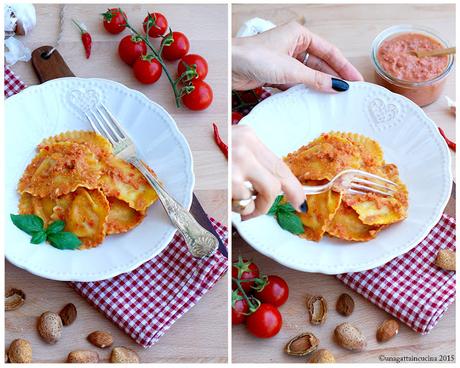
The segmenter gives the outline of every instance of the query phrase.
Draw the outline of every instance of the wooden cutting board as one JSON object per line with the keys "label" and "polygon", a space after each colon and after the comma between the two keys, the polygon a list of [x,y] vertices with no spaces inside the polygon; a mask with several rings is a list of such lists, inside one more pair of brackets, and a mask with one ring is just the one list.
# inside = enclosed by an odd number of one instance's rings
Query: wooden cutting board
{"label": "wooden cutting board", "polygon": [[[66,77],[76,77],[70,69],[58,51],[54,50],[48,57],[48,54],[53,47],[49,46],[41,46],[33,51],[31,61],[36,74],[38,76],[40,83],[59,78]],[[226,257],[228,257],[227,249],[213,227],[207,215],[195,194],[194,193],[190,211],[198,222],[206,229],[216,236],[219,241],[219,251]]]}

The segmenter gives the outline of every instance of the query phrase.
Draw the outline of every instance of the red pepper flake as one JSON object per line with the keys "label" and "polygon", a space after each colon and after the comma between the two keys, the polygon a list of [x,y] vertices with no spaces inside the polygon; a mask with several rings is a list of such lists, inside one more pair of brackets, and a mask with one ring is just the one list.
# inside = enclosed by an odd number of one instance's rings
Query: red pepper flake
{"label": "red pepper flake", "polygon": [[74,23],[78,28],[81,34],[81,38],[83,45],[85,49],[86,58],[88,59],[89,58],[91,53],[92,39],[86,28],[83,23],[79,23],[76,21],[72,19]]}
{"label": "red pepper flake", "polygon": [[456,152],[456,143],[452,141],[448,138],[443,130],[444,129],[442,129],[438,127],[440,133],[442,137],[443,137],[447,144],[449,148],[455,152]]}
{"label": "red pepper flake", "polygon": [[214,136],[214,140],[216,144],[217,144],[221,151],[225,156],[228,160],[228,148],[227,144],[224,143],[221,138],[219,132],[217,125],[214,122],[213,124]]}

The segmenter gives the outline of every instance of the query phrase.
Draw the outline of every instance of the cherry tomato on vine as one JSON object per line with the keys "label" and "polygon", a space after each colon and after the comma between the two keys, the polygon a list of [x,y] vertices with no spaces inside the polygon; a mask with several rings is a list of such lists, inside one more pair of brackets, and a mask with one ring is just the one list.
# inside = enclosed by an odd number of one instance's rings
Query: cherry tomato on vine
{"label": "cherry tomato on vine", "polygon": [[[232,278],[240,279],[241,280],[257,278],[259,277],[259,269],[257,265],[251,261],[246,260],[239,257],[237,261],[233,263],[232,268]],[[253,286],[255,282],[242,282],[241,285],[244,291],[248,292],[252,290],[251,286]],[[233,285],[233,288],[236,288],[236,285]]]}
{"label": "cherry tomato on vine", "polygon": [[147,52],[147,47],[143,40],[139,37],[134,35],[130,35],[121,39],[118,50],[120,56],[123,61],[129,65],[133,65],[135,61]]}
{"label": "cherry tomato on vine", "polygon": [[250,333],[257,337],[262,338],[269,338],[275,336],[280,330],[282,326],[282,317],[278,309],[274,306],[270,304],[262,303],[257,310],[253,313],[246,317],[246,326]]}
{"label": "cherry tomato on vine", "polygon": [[205,82],[201,80],[195,80],[189,83],[195,87],[193,91],[182,96],[182,101],[186,107],[192,110],[203,110],[210,106],[212,102],[213,98],[213,92],[211,87]]}
{"label": "cherry tomato on vine", "polygon": [[[187,54],[190,48],[190,44],[188,39],[182,32],[178,32],[174,31],[176,32],[172,32],[172,36],[173,42],[169,45],[165,45],[162,52],[162,56],[165,60],[172,61],[178,60]],[[167,35],[163,40],[162,43],[169,39]]]}
{"label": "cherry tomato on vine", "polygon": [[244,103],[251,104],[255,104],[259,102],[261,95],[263,91],[261,87],[251,90],[243,91],[239,91],[237,92]]}
{"label": "cherry tomato on vine", "polygon": [[168,22],[166,18],[163,14],[156,12],[150,13],[146,17],[143,22],[143,26],[144,32],[147,32],[147,29],[149,29],[149,36],[156,38],[160,37],[164,35],[168,28]]}
{"label": "cherry tomato on vine", "polygon": [[235,325],[240,324],[244,322],[246,318],[246,314],[247,314],[249,310],[249,306],[247,302],[239,291],[235,290],[232,295],[232,324]]}
{"label": "cherry tomato on vine", "polygon": [[133,66],[133,71],[135,76],[138,81],[144,84],[152,84],[156,82],[161,76],[162,72],[162,67],[160,63],[157,59],[153,58],[150,56],[143,56],[136,60]]}
{"label": "cherry tomato on vine", "polygon": [[[206,60],[202,56],[195,54],[188,54],[181,58],[178,64],[178,76],[181,76],[187,69],[187,67],[194,68],[197,74],[193,79],[199,79],[204,80],[208,73],[208,64]],[[184,80],[189,80],[185,78]]]}
{"label": "cherry tomato on vine", "polygon": [[244,115],[239,112],[236,111],[232,112],[232,125],[236,125],[243,117],[243,116]]}
{"label": "cherry tomato on vine", "polygon": [[289,289],[287,284],[285,280],[278,276],[270,275],[267,279],[267,283],[261,291],[256,291],[254,294],[255,298],[256,298],[263,303],[267,303],[278,307],[284,304],[288,298],[289,294]]}
{"label": "cherry tomato on vine", "polygon": [[126,22],[125,20],[126,14],[118,8],[111,8],[106,12],[102,14],[103,18],[103,25],[107,32],[114,34],[118,34],[122,32],[126,27]]}

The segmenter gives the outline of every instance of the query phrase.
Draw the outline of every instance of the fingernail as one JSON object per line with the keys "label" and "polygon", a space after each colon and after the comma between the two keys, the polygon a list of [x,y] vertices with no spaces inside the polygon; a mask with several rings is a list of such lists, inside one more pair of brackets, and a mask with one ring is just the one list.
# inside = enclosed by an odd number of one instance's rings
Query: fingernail
{"label": "fingernail", "polygon": [[306,213],[307,213],[308,209],[308,205],[306,200],[305,200],[300,207],[301,212]]}
{"label": "fingernail", "polygon": [[336,91],[341,92],[345,91],[349,89],[349,84],[345,81],[340,79],[334,78],[332,78],[332,88]]}

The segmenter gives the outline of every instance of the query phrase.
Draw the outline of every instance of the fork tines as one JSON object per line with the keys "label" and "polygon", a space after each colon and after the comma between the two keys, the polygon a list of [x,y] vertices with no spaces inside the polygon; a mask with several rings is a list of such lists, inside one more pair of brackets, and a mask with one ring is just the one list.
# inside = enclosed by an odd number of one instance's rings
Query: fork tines
{"label": "fork tines", "polygon": [[[363,171],[358,171],[351,181],[349,188],[349,193],[360,194],[364,194],[372,192],[387,196],[393,196],[398,188],[398,184],[385,178]],[[378,181],[382,183],[376,182]]]}
{"label": "fork tines", "polygon": [[93,129],[99,134],[105,137],[113,144],[119,143],[123,140],[127,138],[127,134],[125,133],[116,119],[105,106],[104,104],[100,103],[100,107],[98,106],[88,111],[89,112],[84,112],[86,117],[90,123]]}

